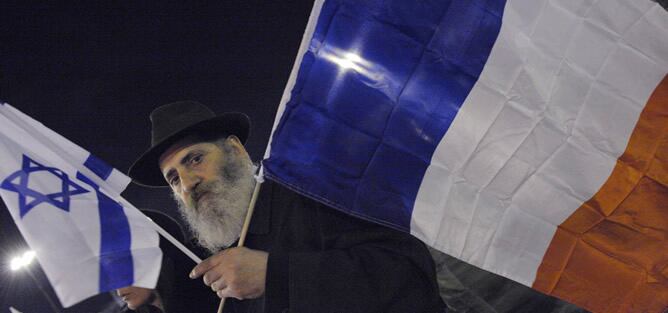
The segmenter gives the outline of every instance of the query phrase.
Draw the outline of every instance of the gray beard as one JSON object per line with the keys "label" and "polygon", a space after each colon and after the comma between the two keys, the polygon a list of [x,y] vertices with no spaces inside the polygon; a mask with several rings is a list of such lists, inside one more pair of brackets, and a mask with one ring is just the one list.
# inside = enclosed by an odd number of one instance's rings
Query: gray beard
{"label": "gray beard", "polygon": [[221,164],[218,180],[199,185],[192,195],[196,198],[200,194],[207,192],[206,196],[195,203],[195,208],[189,208],[178,196],[173,195],[178,204],[180,214],[187,223],[201,246],[214,253],[228,247],[239,238],[255,184],[254,173],[256,168],[249,159],[236,157],[227,158],[225,164]]}

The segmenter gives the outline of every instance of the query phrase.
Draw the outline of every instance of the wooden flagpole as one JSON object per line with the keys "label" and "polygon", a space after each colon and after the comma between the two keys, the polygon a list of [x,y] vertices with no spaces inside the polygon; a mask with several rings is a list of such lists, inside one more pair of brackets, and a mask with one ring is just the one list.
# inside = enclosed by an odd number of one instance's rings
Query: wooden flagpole
{"label": "wooden flagpole", "polygon": [[[262,174],[261,165],[260,166],[260,174],[255,177],[256,181],[255,187],[253,193],[247,212],[242,229],[240,235],[239,241],[237,247],[242,247],[244,246],[249,227],[254,210],[255,206],[263,180]],[[217,313],[222,313],[224,306],[226,298],[221,298],[218,309]]]}

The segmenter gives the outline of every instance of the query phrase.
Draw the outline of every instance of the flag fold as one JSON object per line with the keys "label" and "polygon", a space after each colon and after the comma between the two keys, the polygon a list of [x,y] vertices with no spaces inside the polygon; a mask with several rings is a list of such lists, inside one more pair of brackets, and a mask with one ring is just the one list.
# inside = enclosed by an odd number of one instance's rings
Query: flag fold
{"label": "flag fold", "polygon": [[409,232],[433,247],[469,263],[597,312],[658,312],[668,307],[668,178],[668,111],[666,74],[668,70],[668,12],[656,2],[639,0],[579,1],[522,0],[472,1],[367,1],[317,0],[283,99],[263,166],[266,176],[337,209],[362,218]]}
{"label": "flag fold", "polygon": [[83,149],[8,104],[0,103],[0,186],[0,194],[23,237],[32,249],[63,306],[67,307],[96,294],[131,285],[154,289],[159,275],[162,253],[158,246],[158,235],[144,215],[121,198],[120,194],[130,182],[129,178]]}

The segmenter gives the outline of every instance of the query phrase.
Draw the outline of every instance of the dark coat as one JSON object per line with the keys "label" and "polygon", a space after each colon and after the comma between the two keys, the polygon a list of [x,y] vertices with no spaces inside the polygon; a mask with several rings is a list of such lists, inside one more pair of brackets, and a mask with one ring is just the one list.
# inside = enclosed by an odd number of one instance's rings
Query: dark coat
{"label": "dark coat", "polygon": [[444,305],[439,296],[433,261],[424,244],[410,235],[352,217],[293,192],[275,183],[268,181],[263,184],[246,242],[248,247],[269,252],[266,288],[264,296],[258,299],[239,301],[231,298],[226,301],[225,312],[243,313],[250,312],[311,312],[320,313],[335,312],[392,313],[444,312]]}

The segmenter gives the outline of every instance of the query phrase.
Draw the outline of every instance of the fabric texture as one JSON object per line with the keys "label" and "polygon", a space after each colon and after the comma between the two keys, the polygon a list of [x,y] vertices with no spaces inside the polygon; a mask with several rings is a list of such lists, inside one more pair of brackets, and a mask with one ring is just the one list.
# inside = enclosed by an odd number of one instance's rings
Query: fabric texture
{"label": "fabric texture", "polygon": [[266,288],[264,296],[258,299],[239,301],[235,299],[228,299],[225,306],[226,313],[267,312],[442,312],[446,309],[439,296],[433,261],[425,245],[410,235],[352,217],[309,199],[268,180],[264,185],[257,204],[247,239],[247,247],[269,252]]}
{"label": "fabric texture", "polygon": [[406,231],[432,247],[468,263],[596,312],[664,312],[668,306],[668,253],[666,249],[667,157],[665,92],[664,80],[668,71],[668,16],[663,1],[594,0],[588,1],[463,1],[380,1],[316,0],[294,67],[282,99],[265,165],[266,176],[346,213]]}

